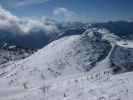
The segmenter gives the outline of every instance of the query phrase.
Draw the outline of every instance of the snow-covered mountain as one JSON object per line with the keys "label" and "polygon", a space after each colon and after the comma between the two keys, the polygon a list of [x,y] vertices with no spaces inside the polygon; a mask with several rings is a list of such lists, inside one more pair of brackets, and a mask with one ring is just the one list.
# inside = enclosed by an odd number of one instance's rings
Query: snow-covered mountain
{"label": "snow-covered mountain", "polygon": [[[128,96],[128,100],[133,100],[129,97],[132,97],[131,92],[132,94],[132,81],[130,81],[129,83],[127,79],[132,80],[131,76],[132,76],[132,72],[130,73],[117,75],[113,75],[113,73],[117,74],[116,73],[128,71],[132,69],[132,54],[133,47],[131,46],[132,42],[126,42],[117,36],[105,29],[93,28],[85,31],[83,34],[68,36],[61,38],[52,42],[40,50],[29,57],[20,61],[10,62],[0,66],[0,87],[2,91],[0,91],[0,99],[5,100],[34,100],[49,100],[86,100],[87,97],[90,100],[104,100],[106,98],[114,98],[110,100],[116,100],[120,99],[125,100]],[[128,83],[122,84],[123,81],[127,81]],[[124,58],[128,56],[128,60]],[[118,93],[125,93],[123,95]],[[117,69],[121,68],[121,70]],[[131,89],[128,88],[131,87]]]}
{"label": "snow-covered mountain", "polygon": [[[12,64],[2,69],[4,71],[0,74],[5,73],[6,73],[3,77],[13,80],[12,85],[19,85],[23,86],[24,83],[28,83],[26,84],[30,87],[40,84],[46,80],[51,78],[55,78],[59,76],[63,76],[73,74],[84,72],[86,72],[93,68],[97,62],[98,62],[104,59],[109,52],[111,48],[111,47],[110,43],[106,41],[101,39],[101,37],[95,33],[90,36],[85,32],[83,35],[76,35],[62,38],[51,43],[47,46],[40,50],[36,53],[28,58],[17,62],[14,63],[16,64]],[[27,77],[26,79],[24,78]]]}

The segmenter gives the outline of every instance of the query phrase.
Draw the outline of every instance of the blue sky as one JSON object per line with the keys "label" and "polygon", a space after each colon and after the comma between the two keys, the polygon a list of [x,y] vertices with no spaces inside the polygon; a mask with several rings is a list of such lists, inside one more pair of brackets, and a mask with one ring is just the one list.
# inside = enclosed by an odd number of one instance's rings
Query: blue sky
{"label": "blue sky", "polygon": [[[79,20],[87,22],[98,22],[114,20],[133,20],[133,0],[0,0],[0,4],[6,9],[7,9],[12,13],[17,16],[28,17],[40,17],[44,16],[50,18],[54,18],[58,20]],[[56,12],[58,13],[55,13]]]}

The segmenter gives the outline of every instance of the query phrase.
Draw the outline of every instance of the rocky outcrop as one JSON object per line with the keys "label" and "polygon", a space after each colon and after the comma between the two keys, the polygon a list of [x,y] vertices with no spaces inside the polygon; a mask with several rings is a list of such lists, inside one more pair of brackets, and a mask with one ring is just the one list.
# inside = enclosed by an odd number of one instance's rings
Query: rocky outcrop
{"label": "rocky outcrop", "polygon": [[112,66],[114,70],[114,73],[124,72],[131,71],[133,70],[133,48],[128,48],[116,45],[114,49],[111,54],[110,58]]}

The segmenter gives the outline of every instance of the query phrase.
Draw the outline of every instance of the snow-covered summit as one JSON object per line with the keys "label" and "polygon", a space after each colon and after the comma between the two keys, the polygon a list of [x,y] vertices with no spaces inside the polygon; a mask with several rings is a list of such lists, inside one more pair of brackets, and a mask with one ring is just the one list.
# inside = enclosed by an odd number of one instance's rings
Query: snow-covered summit
{"label": "snow-covered summit", "polygon": [[[6,74],[4,77],[9,79],[13,81],[11,82],[13,86],[20,85],[22,86],[25,83],[27,83],[27,86],[31,87],[44,82],[44,80],[47,80],[51,78],[55,78],[60,76],[64,76],[77,73],[86,72],[90,70],[94,67],[96,63],[104,59],[108,53],[110,51],[111,47],[110,43],[101,39],[101,41],[99,38],[99,41],[94,41],[94,39],[89,37],[90,36],[78,35],[72,35],[74,36],[65,37],[55,41],[51,43],[47,46],[40,50],[39,51],[28,58],[14,63],[4,68],[3,67],[3,72],[7,73]],[[99,37],[94,37],[97,38]]]}
{"label": "snow-covered summit", "polygon": [[88,29],[82,34],[86,36],[87,35],[92,41],[92,39],[95,40],[105,40],[110,42],[111,43],[115,43],[117,41],[122,40],[117,36],[113,34],[115,33],[112,33],[108,30],[104,28],[89,28],[91,29]]}

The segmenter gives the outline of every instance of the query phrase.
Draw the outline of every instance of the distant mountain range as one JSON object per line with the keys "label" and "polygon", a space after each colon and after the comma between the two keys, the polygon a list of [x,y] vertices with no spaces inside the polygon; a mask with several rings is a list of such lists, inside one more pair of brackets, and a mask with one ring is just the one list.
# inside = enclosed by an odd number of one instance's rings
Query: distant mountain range
{"label": "distant mountain range", "polygon": [[92,25],[94,27],[105,28],[109,30],[113,33],[119,36],[124,39],[131,39],[132,41],[133,37],[133,22],[122,21],[118,21],[114,22],[110,21],[111,22],[103,23],[96,23]]}
{"label": "distant mountain range", "polygon": [[52,32],[48,34],[49,33],[39,30],[41,31],[31,31],[30,33],[26,34],[16,33],[6,30],[0,30],[0,46],[3,46],[4,43],[7,43],[11,45],[15,45],[24,48],[36,48],[36,49],[44,47],[46,45],[52,41],[60,38],[66,36],[73,35],[82,34],[86,29],[94,27],[103,28],[105,28],[109,30],[122,38],[129,39],[133,39],[133,22],[122,21],[118,21],[116,22],[98,23],[88,24],[90,23],[82,23],[78,22],[68,23],[61,24],[57,23],[56,26],[58,27],[59,31],[57,32]]}

